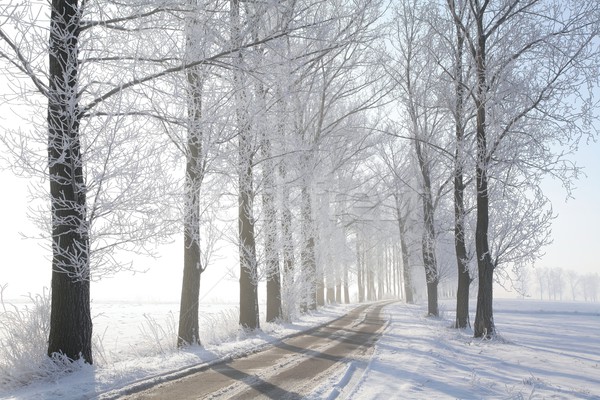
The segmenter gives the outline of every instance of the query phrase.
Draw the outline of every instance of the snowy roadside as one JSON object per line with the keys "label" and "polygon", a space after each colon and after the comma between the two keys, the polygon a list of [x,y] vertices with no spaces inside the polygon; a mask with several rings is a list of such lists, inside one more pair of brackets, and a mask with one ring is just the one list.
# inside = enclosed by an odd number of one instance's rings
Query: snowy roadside
{"label": "snowy roadside", "polygon": [[356,304],[323,307],[319,311],[302,316],[299,320],[288,324],[263,324],[261,333],[246,336],[242,331],[233,339],[216,345],[208,345],[204,348],[196,347],[164,353],[160,355],[143,357],[122,361],[118,361],[99,366],[79,365],[74,372],[49,380],[38,381],[24,387],[0,393],[0,399],[5,400],[27,399],[46,400],[60,399],[65,400],[96,399],[112,399],[136,387],[144,387],[165,381],[187,373],[203,366],[212,364],[228,358],[237,357],[258,351],[278,340],[297,334],[327,323],[340,317],[356,306]]}

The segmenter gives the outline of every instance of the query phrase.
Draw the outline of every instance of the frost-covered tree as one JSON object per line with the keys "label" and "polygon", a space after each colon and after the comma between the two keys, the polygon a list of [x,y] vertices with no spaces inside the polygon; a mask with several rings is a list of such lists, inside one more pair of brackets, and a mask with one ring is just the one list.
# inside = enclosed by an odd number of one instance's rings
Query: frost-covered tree
{"label": "frost-covered tree", "polygon": [[[470,95],[476,107],[475,129],[477,150],[475,172],[477,216],[476,231],[476,247],[479,285],[474,333],[476,337],[489,337],[495,334],[492,303],[494,274],[505,259],[522,265],[531,262],[542,246],[547,243],[549,224],[548,203],[538,188],[542,176],[552,175],[560,178],[567,186],[575,171],[562,151],[556,153],[551,145],[564,145],[568,152],[581,136],[589,131],[588,123],[592,113],[589,83],[597,79],[598,54],[593,42],[598,30],[598,3],[591,1],[540,1],[447,0],[447,4],[454,20],[464,35],[476,83]],[[468,13],[471,24],[466,24],[461,9]],[[516,216],[507,210],[517,211]]]}
{"label": "frost-covered tree", "polygon": [[473,159],[470,155],[473,151],[471,136],[471,122],[474,116],[474,112],[469,94],[472,89],[472,64],[467,60],[468,53],[465,43],[465,35],[461,26],[470,24],[469,15],[464,8],[457,10],[456,18],[461,21],[461,25],[441,11],[433,14],[425,20],[436,34],[436,43],[431,50],[436,61],[443,72],[441,79],[450,90],[442,90],[441,97],[441,104],[445,103],[453,125],[454,135],[453,173],[454,245],[456,259],[458,283],[456,297],[456,318],[454,326],[458,328],[466,328],[469,324],[469,300],[470,286],[475,272],[471,270],[473,255],[473,245],[470,222],[471,198],[467,189],[472,180],[467,172]]}
{"label": "frost-covered tree", "polygon": [[[48,5],[32,2],[4,4],[0,12],[3,21],[0,33],[2,49],[0,55],[8,64],[11,75],[21,86],[17,85],[15,91],[25,105],[35,109],[46,106],[46,121],[36,120],[37,112],[25,129],[8,133],[4,138],[10,149],[15,167],[25,174],[40,176],[49,184],[49,192],[39,188],[40,197],[47,196],[49,207],[42,206],[33,214],[37,221],[48,233],[52,256],[52,300],[48,355],[60,354],[70,360],[82,359],[91,364],[93,360],[91,350],[90,281],[128,267],[127,263],[119,260],[115,255],[119,250],[146,252],[148,241],[168,237],[170,231],[161,223],[170,217],[166,206],[169,201],[168,186],[160,158],[150,163],[161,143],[152,141],[140,141],[136,133],[145,129],[146,120],[127,118],[139,105],[139,96],[130,97],[113,88],[131,76],[115,71],[115,59],[120,58],[123,64],[133,63],[142,54],[121,52],[107,45],[105,33],[113,28],[112,24],[142,18],[137,8],[124,7],[114,21],[113,9],[108,6],[100,16],[95,3],[83,4],[74,0],[55,0]],[[41,145],[47,148],[46,156],[39,152]]]}
{"label": "frost-covered tree", "polygon": [[383,140],[378,147],[378,154],[383,163],[384,168],[381,174],[384,178],[383,182],[391,193],[392,202],[391,207],[398,226],[400,255],[402,266],[402,276],[404,299],[409,304],[414,303],[414,289],[412,279],[411,264],[410,228],[416,226],[409,218],[415,215],[416,197],[417,190],[412,167],[410,153],[411,147],[406,145],[406,142],[400,142],[391,134],[387,140]]}
{"label": "frost-covered tree", "polygon": [[436,249],[440,225],[436,220],[436,213],[450,180],[447,171],[447,159],[452,160],[451,155],[445,149],[447,145],[447,115],[440,106],[440,78],[441,72],[432,56],[432,48],[435,38],[432,28],[423,20],[423,16],[435,9],[430,5],[416,1],[409,0],[400,3],[395,10],[394,27],[391,43],[395,50],[391,55],[395,61],[389,68],[397,87],[397,99],[406,129],[394,134],[412,146],[418,177],[418,191],[422,210],[421,215],[423,220],[422,255],[426,278],[428,298],[428,314],[438,316],[437,289],[441,277],[438,264],[438,257]]}
{"label": "frost-covered tree", "polygon": [[[199,331],[199,300],[201,277],[207,266],[210,249],[207,244],[203,250],[202,245],[216,238],[202,238],[203,218],[207,218],[202,197],[207,195],[201,189],[211,161],[209,155],[213,150],[214,142],[220,139],[215,137],[214,118],[217,113],[211,101],[215,91],[210,68],[203,65],[196,65],[185,70],[185,85],[187,117],[185,124],[186,138],[180,138],[176,135],[170,135],[185,159],[185,174],[183,190],[183,224],[184,240],[183,275],[178,330],[178,345],[200,344]],[[190,63],[204,59],[214,44],[212,38],[219,33],[219,25],[214,17],[215,13],[209,11],[216,5],[211,1],[188,0],[187,5],[190,9],[185,12],[184,49],[183,62]]]}

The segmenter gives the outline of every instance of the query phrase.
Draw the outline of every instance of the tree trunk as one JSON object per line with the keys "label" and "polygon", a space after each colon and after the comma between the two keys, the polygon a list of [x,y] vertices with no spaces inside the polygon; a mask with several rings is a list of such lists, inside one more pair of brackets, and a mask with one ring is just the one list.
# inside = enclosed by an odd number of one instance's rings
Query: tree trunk
{"label": "tree trunk", "polygon": [[199,330],[199,296],[201,275],[202,271],[199,252],[200,250],[199,245],[196,240],[186,231],[184,234],[184,266],[180,308],[178,335],[178,347],[193,344],[200,345]]}
{"label": "tree trunk", "polygon": [[420,143],[415,141],[415,147],[423,181],[423,190],[422,197],[424,231],[422,239],[422,252],[426,278],[428,297],[428,314],[432,316],[438,316],[439,314],[437,289],[439,280],[435,250],[435,243],[436,237],[434,223],[434,209],[432,197],[430,174],[428,163]]}
{"label": "tree trunk", "polygon": [[348,270],[349,269],[345,268],[344,273],[344,300],[346,304],[350,303],[349,290],[349,283]]}
{"label": "tree trunk", "polygon": [[371,259],[370,258],[366,259],[369,260],[369,264],[366,268],[367,284],[367,300],[370,301],[376,300],[375,285],[375,281],[373,272],[371,267],[372,267]]}
{"label": "tree trunk", "polygon": [[281,318],[282,314],[281,295],[281,276],[279,262],[279,253],[277,249],[277,216],[275,202],[275,186],[273,174],[274,166],[271,157],[271,142],[266,138],[262,142],[263,168],[263,176],[264,190],[262,198],[265,223],[264,229],[265,265],[267,273],[267,281],[266,285],[267,293],[266,316],[267,322],[271,322]]}
{"label": "tree trunk", "polygon": [[404,284],[405,300],[407,304],[413,304],[414,302],[411,274],[409,262],[408,246],[406,242],[406,228],[400,205],[400,199],[398,195],[395,195],[397,217],[399,229],[402,264],[403,280]]}
{"label": "tree trunk", "polygon": [[336,295],[335,286],[332,286],[327,288],[327,302],[328,304],[332,304],[336,302]]}
{"label": "tree trunk", "polygon": [[92,326],[90,306],[90,252],[85,180],[83,174],[83,164],[80,146],[80,111],[78,105],[78,48],[80,9],[77,0],[53,0],[50,21],[49,56],[49,88],[47,121],[48,125],[48,158],[52,221],[52,269],[50,329],[47,354],[60,353],[72,360],[82,359],[92,365]]}
{"label": "tree trunk", "polygon": [[474,328],[474,337],[481,338],[481,337],[490,338],[495,335],[495,326],[493,316],[493,268],[479,268],[479,286],[478,290],[476,314]]}
{"label": "tree trunk", "polygon": [[317,306],[321,306],[325,305],[325,293],[326,289],[322,275],[317,278],[316,299],[316,304]]}
{"label": "tree trunk", "polygon": [[468,270],[464,270],[458,274],[457,300],[455,328],[465,328],[469,326],[469,294],[471,278]]}
{"label": "tree trunk", "polygon": [[287,174],[287,168],[285,159],[280,162],[279,170],[282,182],[281,197],[281,224],[283,263],[283,268],[284,274],[292,274],[294,266],[294,245],[292,223],[292,212],[290,206],[290,189],[288,183],[286,182]]}
{"label": "tree trunk", "polygon": [[465,189],[463,167],[464,156],[463,152],[464,138],[463,115],[464,110],[463,106],[464,98],[463,69],[462,65],[464,37],[460,28],[456,26],[457,39],[456,72],[456,86],[455,125],[456,147],[454,157],[454,210],[455,222],[454,233],[458,280],[456,313],[455,328],[466,328],[469,324],[469,289],[471,280],[468,262],[468,258],[465,240],[465,221],[464,193]]}
{"label": "tree trunk", "polygon": [[[258,295],[258,279],[254,225],[252,205],[252,170],[251,163],[246,161],[240,177],[240,182],[238,226],[239,230],[240,278],[240,325],[245,328],[253,330],[260,328],[259,318]],[[243,139],[241,134],[240,141],[244,141],[247,139]],[[247,146],[242,144],[241,149]]]}
{"label": "tree trunk", "polygon": [[292,224],[292,212],[290,206],[290,189],[287,180],[287,171],[286,160],[285,158],[280,161],[279,169],[282,182],[281,189],[281,239],[283,262],[283,278],[282,307],[285,306],[286,314],[284,316],[286,319],[290,317],[289,313],[296,304],[289,304],[293,301],[291,295],[294,282],[294,244]]}
{"label": "tree trunk", "polygon": [[360,304],[365,301],[364,278],[363,274],[364,268],[364,262],[362,253],[360,243],[359,235],[357,233],[356,238],[356,251],[357,273],[358,300]]}
{"label": "tree trunk", "polygon": [[[258,296],[258,279],[253,209],[254,190],[253,185],[253,153],[250,120],[247,108],[249,99],[242,69],[243,61],[241,51],[237,51],[234,57],[237,63],[233,70],[236,93],[236,114],[238,126],[238,174],[238,223],[240,270],[240,325],[246,329],[256,329],[260,328],[259,319]],[[242,43],[240,28],[239,0],[230,0],[232,48],[240,48]]]}
{"label": "tree trunk", "polygon": [[199,299],[201,275],[203,271],[201,259],[200,234],[200,192],[204,173],[202,151],[202,129],[201,125],[202,109],[202,90],[203,84],[200,69],[195,67],[188,70],[187,74],[188,82],[188,128],[184,198],[184,265],[178,331],[178,347],[194,344],[200,345],[199,328]]}
{"label": "tree trunk", "polygon": [[310,196],[310,192],[306,183],[302,188],[301,193],[302,232],[303,244],[301,255],[302,272],[306,278],[308,285],[307,301],[306,308],[312,310],[317,309],[317,272],[315,254],[314,224],[312,217],[312,204]]}
{"label": "tree trunk", "polygon": [[479,277],[479,283],[474,331],[474,337],[492,337],[495,333],[495,329],[493,317],[493,271],[494,267],[490,253],[488,237],[489,219],[489,207],[487,165],[486,104],[485,100],[487,83],[486,76],[486,37],[483,33],[484,29],[483,11],[479,13],[477,20],[478,37],[476,61],[478,85],[476,94],[477,122],[476,133],[477,139],[477,161],[476,166],[477,202],[476,249]]}

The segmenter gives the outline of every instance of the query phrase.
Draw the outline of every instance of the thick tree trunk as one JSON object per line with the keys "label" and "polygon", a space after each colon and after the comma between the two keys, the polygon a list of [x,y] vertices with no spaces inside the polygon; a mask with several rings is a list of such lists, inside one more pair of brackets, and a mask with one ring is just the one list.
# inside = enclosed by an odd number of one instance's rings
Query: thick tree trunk
{"label": "thick tree trunk", "polygon": [[[254,190],[253,185],[253,149],[251,136],[252,132],[247,108],[249,99],[242,69],[243,63],[242,53],[238,51],[235,55],[237,65],[233,73],[236,92],[236,114],[238,126],[238,223],[240,270],[240,325],[246,329],[256,329],[260,328],[259,319],[258,296],[258,279],[253,209]],[[240,27],[239,0],[230,0],[232,48],[240,48],[242,43]]]}
{"label": "thick tree trunk", "polygon": [[[87,363],[92,364],[92,325],[90,307],[90,281],[74,279],[64,272],[54,270],[52,274],[52,296],[50,330],[48,346],[48,355],[51,356],[56,353],[61,354],[72,360],[84,359]],[[58,259],[53,257],[53,261]]]}
{"label": "thick tree trunk", "polygon": [[429,280],[427,283],[428,309],[428,316],[439,316],[439,310],[437,306],[438,304],[438,281],[434,279]]}
{"label": "thick tree trunk", "polygon": [[201,120],[202,112],[202,89],[203,83],[200,68],[192,68],[187,72],[188,84],[188,129],[184,197],[184,265],[179,317],[178,338],[177,343],[179,347],[194,344],[200,345],[199,328],[199,299],[201,275],[203,271],[201,259],[200,234],[200,192],[203,179],[202,134]]}
{"label": "thick tree trunk", "polygon": [[328,287],[326,292],[327,294],[326,296],[328,305],[329,304],[332,304],[336,302],[336,296],[335,287],[333,286],[329,287]]}
{"label": "thick tree trunk", "polygon": [[281,292],[281,277],[279,261],[279,253],[277,249],[277,216],[275,202],[275,186],[273,174],[274,166],[271,160],[271,145],[269,140],[265,138],[262,144],[262,152],[264,165],[263,174],[264,191],[262,198],[263,202],[264,226],[265,265],[267,273],[267,281],[266,285],[267,293],[266,316],[267,323],[282,318]]}
{"label": "thick tree trunk", "polygon": [[297,305],[289,303],[293,301],[291,294],[293,292],[294,280],[294,242],[292,224],[292,212],[290,206],[290,190],[289,185],[286,180],[287,178],[287,170],[286,161],[284,157],[279,165],[279,169],[282,182],[281,189],[281,241],[283,261],[283,277],[282,306],[286,311],[284,318],[290,318],[289,312]]}
{"label": "thick tree trunk", "polygon": [[492,338],[495,334],[495,327],[493,315],[493,268],[485,267],[479,267],[479,286],[478,290],[476,314],[474,328],[474,337],[480,338],[481,337]]}
{"label": "thick tree trunk", "polygon": [[258,279],[255,236],[254,231],[254,220],[252,215],[251,186],[252,172],[251,163],[246,163],[245,173],[240,175],[239,213],[238,215],[240,268],[240,325],[247,329],[257,329],[260,327],[259,318],[258,295]]}
{"label": "thick tree trunk", "polygon": [[462,158],[459,154],[459,150],[462,140],[462,134],[458,132],[459,128],[457,124],[457,149],[455,155],[454,197],[455,225],[454,229],[455,249],[457,268],[458,283],[457,292],[456,318],[455,325],[456,328],[466,328],[469,324],[469,290],[471,279],[468,262],[468,258],[465,239],[465,225],[464,220],[465,216],[464,199],[464,191],[465,187],[463,181]]}
{"label": "thick tree trunk", "polygon": [[52,221],[52,272],[50,330],[48,344],[48,356],[59,353],[73,360],[82,359],[92,364],[92,325],[90,307],[90,261],[89,228],[87,220],[86,188],[83,173],[83,164],[80,146],[80,111],[78,105],[78,48],[80,9],[77,0],[53,0],[50,21],[49,60],[48,133],[48,157]]}
{"label": "thick tree trunk", "polygon": [[415,147],[423,181],[423,189],[422,198],[424,231],[422,239],[422,252],[426,278],[428,297],[428,314],[432,316],[438,316],[439,314],[437,289],[439,280],[435,250],[435,243],[436,237],[434,223],[434,210],[431,186],[431,178],[427,159],[426,159],[420,142],[415,142]]}
{"label": "thick tree trunk", "polygon": [[321,306],[325,305],[325,293],[326,289],[325,284],[323,278],[323,276],[319,276],[317,277],[316,298],[316,304],[317,306]]}
{"label": "thick tree trunk", "polygon": [[282,181],[281,198],[281,232],[282,236],[281,240],[282,244],[283,262],[283,271],[286,276],[293,274],[294,264],[294,244],[292,224],[292,212],[290,206],[290,188],[286,181],[287,175],[287,170],[286,161],[282,160],[279,168]]}
{"label": "thick tree trunk", "polygon": [[[457,297],[455,328],[465,328],[469,326],[469,294],[471,279],[470,274],[467,269],[463,269],[462,271],[459,271],[458,278]],[[462,268],[468,268],[465,266]]]}
{"label": "thick tree trunk", "polygon": [[[200,250],[199,197],[197,166],[193,156],[190,156],[186,170],[186,204],[184,221],[184,266],[181,297],[178,336],[178,346],[193,344],[200,344],[199,331],[199,295],[201,274],[203,270],[201,265]],[[187,144],[196,147],[191,142]]]}
{"label": "thick tree trunk", "polygon": [[455,220],[454,237],[455,235],[455,249],[457,265],[458,284],[457,293],[456,319],[455,324],[455,328],[466,328],[469,324],[469,290],[471,279],[468,263],[468,258],[465,240],[465,228],[464,219],[465,215],[464,202],[464,187],[462,169],[458,155],[458,148],[455,158],[456,167],[454,181],[454,198]]}
{"label": "thick tree trunk", "polygon": [[372,301],[376,300],[375,281],[374,274],[372,268],[372,264],[369,262],[369,266],[366,267],[367,283],[367,299],[368,301]]}
{"label": "thick tree trunk", "polygon": [[465,189],[463,168],[464,156],[463,152],[464,140],[464,128],[463,123],[464,101],[463,64],[464,35],[459,26],[456,26],[457,42],[457,46],[455,76],[456,85],[455,86],[456,100],[455,109],[455,127],[456,147],[454,157],[454,212],[455,222],[454,233],[458,280],[457,295],[455,328],[466,328],[469,324],[469,289],[471,281],[468,262],[468,258],[465,239],[465,218],[464,193]]}
{"label": "thick tree trunk", "polygon": [[180,307],[178,334],[178,347],[192,344],[196,344],[200,345],[199,330],[199,296],[201,275],[202,271],[200,261],[199,247],[195,240],[186,232],[184,235],[185,248],[184,246],[184,266]]}
{"label": "thick tree trunk", "polygon": [[493,317],[493,273],[494,267],[490,253],[488,236],[489,220],[488,178],[487,173],[488,164],[487,159],[486,104],[485,100],[487,83],[486,76],[486,37],[483,33],[484,27],[483,12],[479,13],[477,20],[478,36],[476,60],[478,85],[476,96],[477,116],[477,126],[476,131],[477,139],[477,159],[476,168],[477,202],[476,243],[476,249],[479,277],[479,283],[474,331],[474,337],[492,337],[495,333],[495,329]]}

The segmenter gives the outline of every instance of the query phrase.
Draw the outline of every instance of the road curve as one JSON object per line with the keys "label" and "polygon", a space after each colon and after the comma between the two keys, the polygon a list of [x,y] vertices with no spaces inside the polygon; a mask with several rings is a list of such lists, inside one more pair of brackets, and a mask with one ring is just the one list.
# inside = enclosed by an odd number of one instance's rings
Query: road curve
{"label": "road curve", "polygon": [[173,400],[209,399],[251,399],[255,398],[286,399],[300,399],[314,391],[319,386],[321,381],[370,350],[381,333],[385,322],[381,315],[382,308],[391,302],[382,302],[359,306],[340,318],[326,325],[275,343],[263,351],[244,357],[211,365],[189,375],[122,397],[128,400],[164,399]]}

